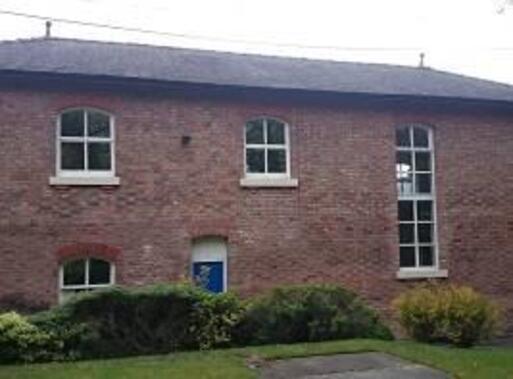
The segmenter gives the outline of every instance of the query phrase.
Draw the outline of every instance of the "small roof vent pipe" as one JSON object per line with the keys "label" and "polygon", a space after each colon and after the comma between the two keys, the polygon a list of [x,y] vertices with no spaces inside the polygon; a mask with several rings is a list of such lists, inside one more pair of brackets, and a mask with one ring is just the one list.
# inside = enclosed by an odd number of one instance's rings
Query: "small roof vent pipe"
{"label": "small roof vent pipe", "polygon": [[421,68],[426,68],[425,63],[425,53],[423,52],[422,51],[419,55],[419,63],[418,67]]}
{"label": "small roof vent pipe", "polygon": [[45,38],[51,38],[51,34],[52,22],[49,20],[48,19],[45,23]]}

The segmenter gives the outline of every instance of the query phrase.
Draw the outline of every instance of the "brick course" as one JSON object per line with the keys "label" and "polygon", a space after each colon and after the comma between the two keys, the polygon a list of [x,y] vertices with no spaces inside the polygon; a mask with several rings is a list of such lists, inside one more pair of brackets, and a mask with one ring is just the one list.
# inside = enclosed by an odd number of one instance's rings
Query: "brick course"
{"label": "brick course", "polygon": [[[439,240],[441,267],[449,269],[449,281],[467,283],[501,301],[512,320],[513,316],[513,111],[479,104],[440,104],[430,101],[368,99],[364,101],[333,97],[325,101],[321,95],[304,98],[284,95],[264,96],[242,91],[244,96],[203,92],[197,89],[184,96],[175,91],[128,91],[84,88],[0,86],[0,258],[0,298],[21,297],[28,302],[54,304],[58,298],[58,264],[73,245],[86,254],[113,254],[117,263],[117,283],[130,285],[183,280],[189,276],[192,239],[213,234],[227,238],[229,247],[229,287],[246,296],[282,283],[331,282],[351,287],[385,312],[392,298],[412,283],[395,280],[398,264],[397,197],[395,186],[395,153],[394,126],[418,121],[434,127]],[[49,186],[48,179],[55,174],[55,131],[57,116],[63,109],[79,106],[96,107],[110,112],[115,118],[117,175],[122,179],[119,187],[81,187]],[[246,120],[262,115],[278,117],[290,125],[292,177],[299,179],[299,188],[240,188],[239,181],[243,173],[243,126]],[[191,135],[190,144],[182,145],[182,135]]]}

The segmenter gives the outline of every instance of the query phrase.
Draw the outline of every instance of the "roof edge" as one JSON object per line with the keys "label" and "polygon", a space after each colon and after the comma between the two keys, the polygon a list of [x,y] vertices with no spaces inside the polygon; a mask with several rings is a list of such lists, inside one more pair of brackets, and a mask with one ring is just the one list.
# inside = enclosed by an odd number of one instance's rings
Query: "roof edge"
{"label": "roof edge", "polygon": [[397,94],[368,92],[347,92],[327,90],[314,90],[288,87],[280,88],[221,84],[202,82],[178,81],[171,81],[155,79],[144,79],[137,77],[124,77],[103,75],[69,74],[50,72],[15,70],[0,70],[0,77],[17,81],[27,79],[26,83],[28,87],[38,84],[68,89],[70,85],[78,84],[89,89],[106,89],[137,88],[144,91],[156,89],[173,92],[185,89],[193,90],[203,88],[207,88],[216,93],[248,92],[259,92],[304,95],[337,97],[343,99],[352,98],[356,100],[369,99],[383,99],[405,101],[429,101],[446,104],[487,104],[513,108],[513,101],[443,96]]}

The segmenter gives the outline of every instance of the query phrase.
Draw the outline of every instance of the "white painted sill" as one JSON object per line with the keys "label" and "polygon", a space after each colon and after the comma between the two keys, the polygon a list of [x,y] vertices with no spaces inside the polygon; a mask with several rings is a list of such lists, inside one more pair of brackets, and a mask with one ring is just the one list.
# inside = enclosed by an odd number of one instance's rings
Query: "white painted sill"
{"label": "white painted sill", "polygon": [[49,184],[52,186],[120,186],[120,177],[61,177],[55,176],[49,178]]}
{"label": "white painted sill", "polygon": [[286,178],[240,178],[240,186],[246,188],[293,188],[298,187],[298,179]]}
{"label": "white painted sill", "polygon": [[402,280],[429,279],[442,278],[448,278],[448,270],[444,269],[437,269],[431,270],[401,270],[397,271],[396,276],[397,279]]}

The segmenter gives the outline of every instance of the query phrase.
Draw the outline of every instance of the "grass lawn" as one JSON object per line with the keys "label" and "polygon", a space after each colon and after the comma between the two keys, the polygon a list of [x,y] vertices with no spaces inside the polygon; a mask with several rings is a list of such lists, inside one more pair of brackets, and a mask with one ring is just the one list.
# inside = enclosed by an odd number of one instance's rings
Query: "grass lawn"
{"label": "grass lawn", "polygon": [[280,345],[199,352],[179,353],[162,356],[154,356],[133,358],[62,363],[39,364],[20,366],[0,366],[0,379],[145,379],[176,378],[241,379],[257,377],[257,372],[246,367],[246,360],[250,357],[260,357],[266,359],[271,359],[340,353],[371,351],[381,351],[444,370],[453,374],[454,378],[465,379],[489,378],[498,379],[513,379],[513,348],[488,348],[460,349],[406,342],[389,342],[369,340],[349,340],[332,342],[286,345]]}

